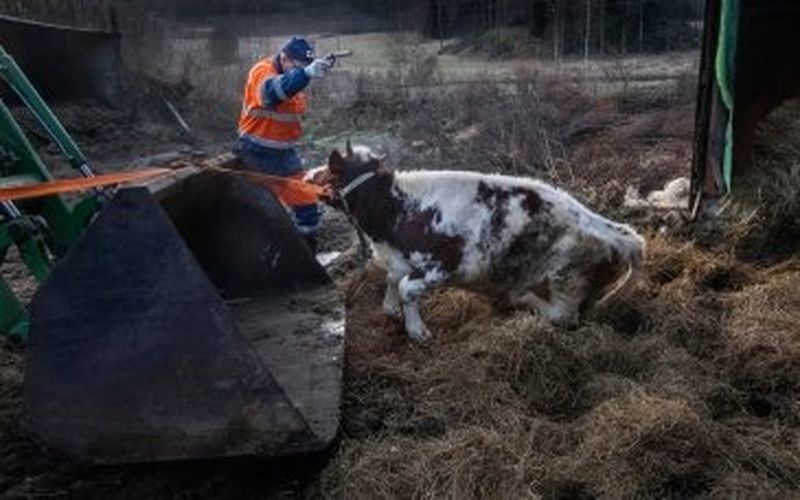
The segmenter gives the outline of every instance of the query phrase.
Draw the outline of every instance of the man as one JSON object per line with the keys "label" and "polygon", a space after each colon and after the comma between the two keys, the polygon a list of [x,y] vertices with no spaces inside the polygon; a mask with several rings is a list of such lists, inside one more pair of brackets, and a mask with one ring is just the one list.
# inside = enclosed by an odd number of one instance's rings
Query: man
{"label": "man", "polygon": [[[238,128],[239,155],[246,168],[272,175],[297,178],[304,177],[301,160],[295,148],[302,134],[301,118],[306,108],[306,101],[302,90],[308,86],[312,79],[323,79],[334,64],[332,59],[315,59],[313,48],[307,40],[296,36],[291,38],[275,56],[266,58],[256,63],[249,72],[244,91],[243,105]],[[318,204],[296,205],[285,202],[292,211],[296,226],[314,252],[316,251],[316,234],[321,214]]]}

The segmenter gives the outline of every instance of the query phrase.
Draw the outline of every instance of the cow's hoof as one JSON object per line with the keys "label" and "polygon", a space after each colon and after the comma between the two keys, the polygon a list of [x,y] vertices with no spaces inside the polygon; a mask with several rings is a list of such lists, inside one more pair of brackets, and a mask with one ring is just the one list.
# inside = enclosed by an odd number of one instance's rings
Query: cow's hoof
{"label": "cow's hoof", "polygon": [[430,331],[426,327],[418,331],[408,331],[408,336],[411,341],[416,344],[420,345],[425,343],[432,338]]}
{"label": "cow's hoof", "polygon": [[580,321],[573,319],[557,319],[551,320],[551,324],[552,324],[558,328],[569,331],[573,331],[578,329],[580,325]]}
{"label": "cow's hoof", "polygon": [[402,318],[402,310],[399,305],[395,306],[392,306],[384,304],[383,309],[384,314],[393,318]]}

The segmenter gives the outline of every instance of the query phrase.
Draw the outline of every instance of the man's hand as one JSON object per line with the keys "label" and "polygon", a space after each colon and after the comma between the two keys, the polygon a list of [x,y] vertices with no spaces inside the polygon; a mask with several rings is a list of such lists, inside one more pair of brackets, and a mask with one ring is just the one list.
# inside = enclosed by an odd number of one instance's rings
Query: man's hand
{"label": "man's hand", "polygon": [[309,77],[314,78],[324,78],[332,67],[333,66],[332,62],[327,59],[316,59],[306,66],[304,70]]}

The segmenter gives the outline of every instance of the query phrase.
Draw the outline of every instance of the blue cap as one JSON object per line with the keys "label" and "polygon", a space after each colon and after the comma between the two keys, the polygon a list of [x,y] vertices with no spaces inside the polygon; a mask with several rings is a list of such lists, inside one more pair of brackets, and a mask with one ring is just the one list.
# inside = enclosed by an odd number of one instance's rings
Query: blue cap
{"label": "blue cap", "polygon": [[287,41],[282,50],[291,59],[304,64],[310,64],[314,59],[314,48],[305,38],[294,36],[289,40]]}

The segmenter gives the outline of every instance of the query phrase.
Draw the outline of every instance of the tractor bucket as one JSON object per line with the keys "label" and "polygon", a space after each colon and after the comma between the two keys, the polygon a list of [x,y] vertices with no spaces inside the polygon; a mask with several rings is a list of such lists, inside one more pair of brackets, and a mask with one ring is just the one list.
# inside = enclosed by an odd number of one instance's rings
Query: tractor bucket
{"label": "tractor bucket", "polygon": [[284,209],[268,191],[234,177],[199,173],[152,193],[143,187],[119,190],[79,241],[57,265],[31,303],[30,348],[23,393],[24,422],[44,444],[81,460],[97,463],[129,463],[236,456],[271,457],[322,450],[330,444],[338,428],[344,317],[327,275],[296,232]]}

